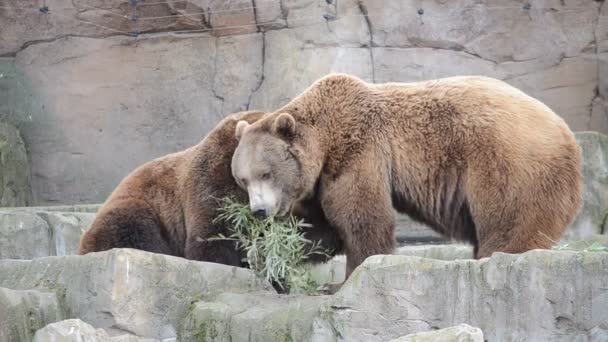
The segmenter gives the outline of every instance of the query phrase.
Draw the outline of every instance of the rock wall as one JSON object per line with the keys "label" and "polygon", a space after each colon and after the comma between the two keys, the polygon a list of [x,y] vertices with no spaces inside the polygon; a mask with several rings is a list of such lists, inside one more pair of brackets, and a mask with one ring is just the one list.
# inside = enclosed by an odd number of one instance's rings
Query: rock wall
{"label": "rock wall", "polygon": [[[0,260],[0,341],[6,341],[79,341],[86,340],[109,341],[232,341],[236,342],[297,341],[326,342],[348,341],[385,342],[405,336],[398,341],[438,340],[445,341],[510,341],[605,341],[608,337],[608,252],[532,251],[519,255],[497,253],[482,260],[439,260],[417,256],[389,255],[372,256],[357,268],[338,293],[332,296],[278,295],[249,270],[127,249],[115,249],[110,251],[78,256],[49,257],[30,260]],[[404,336],[426,331],[435,331],[427,334]]]}
{"label": "rock wall", "polygon": [[604,1],[584,0],[483,1],[323,0],[237,0],[139,1],[137,7],[124,0],[6,0],[0,7],[0,57],[0,109],[0,115],[20,128],[31,154],[34,204],[89,203],[102,202],[119,181],[136,166],[150,159],[195,144],[227,113],[245,109],[273,110],[286,102],[318,78],[332,71],[351,73],[373,82],[412,81],[462,74],[480,74],[501,78],[547,103],[576,130],[608,131],[608,8]]}
{"label": "rock wall", "polygon": [[23,141],[18,130],[11,125],[0,122],[0,207],[6,207],[27,206],[30,202],[31,189],[30,178],[30,172],[27,152]]}

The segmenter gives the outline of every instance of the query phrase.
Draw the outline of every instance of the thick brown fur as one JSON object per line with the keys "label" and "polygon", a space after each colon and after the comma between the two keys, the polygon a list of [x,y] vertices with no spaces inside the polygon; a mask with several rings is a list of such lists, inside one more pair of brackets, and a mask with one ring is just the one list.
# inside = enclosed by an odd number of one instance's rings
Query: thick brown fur
{"label": "thick brown fur", "polygon": [[[429,225],[446,236],[470,242],[474,247],[476,258],[488,257],[494,252],[521,253],[529,250],[550,248],[573,220],[581,204],[581,154],[573,134],[565,122],[545,105],[501,81],[484,77],[466,76],[412,83],[370,84],[349,75],[333,74],[319,80],[281,109],[242,129],[242,136],[232,165],[246,165],[246,158],[238,163],[235,158],[247,155],[247,149],[270,150],[272,144],[286,144],[303,172],[296,178],[298,192],[290,199],[315,198],[320,202],[328,220],[338,231],[345,244],[347,259],[347,277],[367,256],[391,253],[394,247],[394,217],[393,208]],[[285,117],[287,113],[295,120],[295,126]]]}
{"label": "thick brown fur", "polygon": [[[237,251],[233,241],[206,241],[211,237],[228,233],[225,225],[213,222],[218,214],[218,199],[229,195],[246,203],[248,195],[236,185],[231,174],[231,158],[237,143],[234,133],[237,122],[244,120],[251,123],[263,116],[261,112],[244,112],[231,115],[223,120],[198,144],[181,152],[173,153],[146,163],[136,169],[121,182],[100,209],[93,223],[80,240],[79,255],[116,248],[134,248],[159,253],[184,257],[188,259],[213,262],[236,266],[247,266],[241,262],[243,255]],[[341,243],[335,231],[327,225],[319,204],[313,201],[300,202],[294,213],[315,226],[305,229],[305,237],[315,241],[321,241],[323,247],[336,253],[341,250]],[[325,256],[315,254],[311,262],[321,262],[326,260]]]}

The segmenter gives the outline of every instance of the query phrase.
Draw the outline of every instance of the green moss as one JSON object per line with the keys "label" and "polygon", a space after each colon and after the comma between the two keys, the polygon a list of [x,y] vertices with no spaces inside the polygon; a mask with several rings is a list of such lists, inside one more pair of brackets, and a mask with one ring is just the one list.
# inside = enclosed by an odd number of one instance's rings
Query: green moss
{"label": "green moss", "polygon": [[206,341],[207,331],[207,327],[205,323],[203,322],[202,324],[201,322],[198,328],[193,335],[193,336],[197,342],[204,342]]}
{"label": "green moss", "polygon": [[197,342],[205,342],[217,338],[219,334],[216,325],[216,321],[212,319],[202,322],[198,325],[198,329],[194,332],[193,336]]}
{"label": "green moss", "polygon": [[563,251],[570,251],[593,252],[608,252],[608,237],[598,236],[592,239],[586,240],[573,241],[562,245],[555,246],[552,250]]}

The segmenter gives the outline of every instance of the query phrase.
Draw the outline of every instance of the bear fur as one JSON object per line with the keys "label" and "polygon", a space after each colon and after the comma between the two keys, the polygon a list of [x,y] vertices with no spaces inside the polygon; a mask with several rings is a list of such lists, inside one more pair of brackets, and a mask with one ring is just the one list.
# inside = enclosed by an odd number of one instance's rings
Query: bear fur
{"label": "bear fur", "polygon": [[[253,122],[262,116],[263,112],[241,112],[229,116],[220,122],[200,143],[181,152],[173,153],[146,163],[136,169],[121,182],[100,209],[93,223],[81,238],[79,255],[116,248],[132,248],[158,253],[183,257],[194,260],[206,261],[242,267],[247,267],[242,263],[243,253],[236,250],[235,242],[225,240],[205,241],[219,234],[229,235],[226,225],[213,222],[218,213],[218,198],[230,196],[245,203],[248,195],[236,185],[231,174],[231,158],[237,143],[234,134],[236,124],[241,120]],[[341,243],[334,229],[324,226],[326,222],[318,203],[302,201],[294,209],[294,214],[303,218],[314,226],[304,229],[305,238],[315,241],[320,241],[323,248],[339,252]],[[325,261],[326,256],[314,253],[311,257],[312,262]]]}
{"label": "bear fur", "polygon": [[476,258],[488,257],[495,252],[519,253],[534,249],[549,249],[573,220],[581,204],[581,153],[573,134],[565,122],[545,105],[506,83],[492,78],[471,76],[452,77],[422,82],[371,84],[346,74],[332,74],[320,79],[283,107],[252,124],[240,122],[235,132],[240,141],[232,160],[232,170],[237,183],[252,195],[252,185],[262,182],[260,176],[265,174],[266,188],[274,191],[259,194],[258,209],[270,213],[282,213],[296,201],[309,198],[319,201],[327,219],[342,238],[347,259],[346,278],[367,257],[376,254],[389,254],[394,248],[395,209],[429,225],[433,229],[447,237],[471,242]]}

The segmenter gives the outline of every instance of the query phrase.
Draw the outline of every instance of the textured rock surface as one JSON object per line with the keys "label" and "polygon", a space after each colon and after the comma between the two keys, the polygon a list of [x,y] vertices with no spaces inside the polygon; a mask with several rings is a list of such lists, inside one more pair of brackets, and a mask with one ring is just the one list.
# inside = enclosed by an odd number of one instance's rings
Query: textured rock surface
{"label": "textured rock surface", "polygon": [[[24,206],[29,204],[31,190],[30,179],[30,173],[26,149],[23,141],[17,129],[9,124],[0,122],[0,207],[7,207]],[[0,111],[0,118],[2,117]]]}
{"label": "textured rock surface", "polygon": [[486,339],[490,341],[546,340],[557,341],[590,340],[599,341],[608,337],[608,253],[596,253],[541,251],[533,251],[518,255],[495,253],[492,258],[477,261],[473,260],[444,261],[406,256],[372,256],[355,271],[331,303],[330,320],[337,333],[345,340],[385,341],[410,333],[427,331],[466,323],[481,329]]}
{"label": "textured rock surface", "polygon": [[92,326],[78,319],[70,319],[50,324],[36,332],[34,337],[33,342],[47,342],[51,341],[56,342],[116,342],[156,342],[160,340],[142,338],[129,334],[110,337],[103,329],[96,329]]}
{"label": "textured rock surface", "polygon": [[411,334],[389,341],[392,342],[416,342],[431,341],[454,342],[484,342],[483,333],[479,328],[472,327],[466,324],[460,324],[460,325],[453,327],[441,329],[434,331]]}
{"label": "textured rock surface", "polygon": [[[276,295],[270,285],[262,282],[249,270],[126,249],[120,249],[83,256],[46,257],[33,260],[0,260],[0,336],[20,336],[17,340],[31,340],[35,330],[66,318],[79,318],[50,325],[36,334],[37,341],[49,340],[52,335],[59,341],[71,341],[93,337],[100,341],[136,341],[140,338],[187,341],[262,341],[275,340],[298,341],[389,341],[407,334],[425,333],[415,337],[419,340],[428,335],[459,331],[475,342],[476,332],[466,335],[464,327],[431,332],[465,323],[480,328],[487,339],[504,341],[535,340],[568,341],[579,340],[602,341],[608,337],[608,252],[532,251],[520,255],[498,254],[482,260],[469,260],[471,249],[464,246],[411,246],[398,249],[402,255],[374,256],[367,259],[353,274],[335,296],[308,296]],[[447,341],[462,341],[455,332]]]}
{"label": "textured rock surface", "polygon": [[202,302],[196,303],[185,321],[178,340],[189,341],[247,341],[251,342],[280,341],[324,341],[322,332],[315,326],[315,322],[320,313],[320,308],[330,299],[326,296],[314,297],[278,296],[274,294],[243,295],[226,293],[220,296],[213,302]]}
{"label": "textured rock surface", "polygon": [[31,341],[35,332],[49,323],[55,322],[63,319],[64,314],[55,293],[51,292],[44,292],[32,290],[17,291],[0,287],[0,341]]}
{"label": "textured rock surface", "polygon": [[573,240],[581,238],[585,238],[595,234],[608,233],[607,225],[608,211],[608,136],[593,132],[580,132],[576,134],[578,143],[581,145],[583,153],[583,176],[585,181],[583,193],[584,204],[575,221],[571,226],[563,240]]}
{"label": "textured rock surface", "polygon": [[[127,173],[143,162],[198,142],[225,114],[245,108],[271,110],[285,103],[319,77],[333,71],[349,72],[369,81],[412,81],[460,74],[482,74],[503,79],[547,103],[575,129],[608,132],[608,68],[608,11],[604,1],[585,0],[563,1],[530,1],[529,7],[517,0],[472,2],[467,0],[423,2],[392,0],[345,0],[329,2],[322,0],[245,1],[193,0],[181,2],[140,3],[136,10],[124,0],[80,1],[46,0],[49,14],[40,13],[38,4],[9,0],[0,9],[0,55],[9,56],[0,60],[0,116],[18,126],[31,153],[34,204],[101,202]],[[126,36],[135,30],[144,33],[136,38]],[[138,14],[136,23],[128,18]]]}
{"label": "textured rock surface", "polygon": [[[455,244],[446,244],[444,245],[429,245],[405,246],[397,248],[394,252],[395,255],[415,256],[418,257],[449,261],[452,260],[473,259],[473,251],[472,246]],[[321,284],[328,283],[338,283],[344,281],[346,260],[345,256],[336,256],[326,263],[315,265],[311,270],[314,280]]]}
{"label": "textured rock surface", "polygon": [[4,211],[25,210],[36,212],[64,212],[87,213],[96,213],[102,204],[86,204],[82,205],[60,205],[54,206],[36,207],[32,206],[26,207],[22,207],[0,208],[0,212]]}
{"label": "textured rock surface", "polygon": [[73,212],[46,212],[21,208],[14,210],[0,210],[0,259],[29,259],[48,256],[60,256],[77,254],[80,238],[83,233],[90,225],[95,217],[95,213]]}
{"label": "textured rock surface", "polygon": [[175,337],[181,319],[185,316],[191,302],[204,298],[210,298],[224,291],[237,293],[269,290],[270,286],[261,283],[250,270],[228,267],[223,265],[190,261],[180,258],[143,252],[129,249],[119,249],[106,252],[89,254],[85,256],[72,256],[41,258],[30,261],[16,260],[0,260],[0,286],[15,289],[41,288],[51,290],[57,293],[66,312],[66,317],[77,317],[97,328],[131,332],[141,337],[162,338]]}

